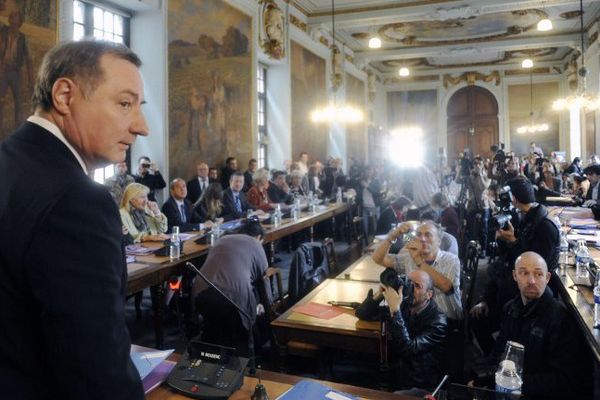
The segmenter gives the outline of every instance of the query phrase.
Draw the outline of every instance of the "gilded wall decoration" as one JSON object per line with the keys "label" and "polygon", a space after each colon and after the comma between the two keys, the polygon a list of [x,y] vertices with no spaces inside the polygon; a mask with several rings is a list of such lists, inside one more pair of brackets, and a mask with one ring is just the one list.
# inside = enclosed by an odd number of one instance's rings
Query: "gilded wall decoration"
{"label": "gilded wall decoration", "polygon": [[259,0],[260,7],[259,16],[259,43],[264,52],[271,58],[278,60],[285,57],[286,32],[285,25],[285,16],[274,0]]}
{"label": "gilded wall decoration", "polygon": [[466,72],[461,75],[457,77],[452,77],[451,75],[447,74],[443,76],[443,84],[446,89],[450,86],[457,85],[462,82],[466,82],[470,86],[475,85],[476,81],[490,82],[494,82],[496,86],[499,86],[501,82],[501,77],[499,71],[494,71],[489,74],[484,74],[477,72],[470,71],[472,72]]}
{"label": "gilded wall decoration", "polygon": [[327,156],[328,126],[321,124],[315,124],[310,121],[310,113],[315,109],[323,106],[328,102],[327,91],[326,60],[318,56],[294,41],[291,41],[291,97],[292,101],[291,108],[293,110],[291,118],[292,134],[292,154],[295,159],[301,151],[306,151],[314,159],[326,160]]}
{"label": "gilded wall decoration", "polygon": [[[35,79],[35,74],[39,67],[45,53],[57,43],[57,32],[58,6],[56,0],[20,1],[6,1],[0,0],[0,124],[0,141],[5,138],[21,124],[25,121],[31,111],[31,100]],[[8,41],[15,44],[14,51],[9,54],[2,46]]]}
{"label": "gilded wall decoration", "polygon": [[253,120],[252,105],[255,100],[252,52],[252,18],[221,0],[169,0],[168,5],[168,36],[169,144],[170,176],[187,179],[195,174],[195,163],[200,160],[206,161],[210,166],[221,166],[227,156],[234,156],[238,158],[240,165],[245,165],[253,155]]}
{"label": "gilded wall decoration", "polygon": [[307,32],[307,24],[299,19],[299,18],[292,14],[289,15],[289,20],[291,24],[295,26],[299,29],[305,32]]}

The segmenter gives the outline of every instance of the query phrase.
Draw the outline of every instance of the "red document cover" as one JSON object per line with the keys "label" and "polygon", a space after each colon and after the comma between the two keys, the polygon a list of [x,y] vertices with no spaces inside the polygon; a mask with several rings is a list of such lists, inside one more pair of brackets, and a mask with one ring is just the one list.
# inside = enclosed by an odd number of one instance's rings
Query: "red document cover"
{"label": "red document cover", "polygon": [[312,302],[306,304],[297,306],[293,308],[293,311],[311,316],[322,319],[331,319],[343,313],[342,311],[335,307]]}

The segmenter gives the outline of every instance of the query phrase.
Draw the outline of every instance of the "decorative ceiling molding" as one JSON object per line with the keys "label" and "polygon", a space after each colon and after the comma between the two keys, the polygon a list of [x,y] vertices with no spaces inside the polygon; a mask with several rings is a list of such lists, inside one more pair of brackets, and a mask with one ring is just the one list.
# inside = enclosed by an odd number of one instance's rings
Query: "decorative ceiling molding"
{"label": "decorative ceiling molding", "polygon": [[491,82],[495,82],[495,86],[499,86],[501,82],[501,77],[499,71],[494,71],[489,74],[483,74],[478,72],[470,71],[471,72],[466,72],[461,75],[457,77],[452,77],[451,75],[447,74],[443,76],[443,84],[446,89],[450,86],[457,85],[464,81],[467,85],[471,86],[475,85],[476,81]]}
{"label": "decorative ceiling molding", "polygon": [[422,82],[426,82],[439,81],[439,75],[420,75],[422,76],[401,77],[384,78],[383,83],[385,84],[394,84],[403,83]]}
{"label": "decorative ceiling molding", "polygon": [[551,68],[549,67],[543,67],[541,68],[535,68],[528,70],[523,69],[505,70],[504,72],[505,76],[510,76],[529,75],[530,73],[535,74],[547,74],[551,73]]}
{"label": "decorative ceiling molding", "polygon": [[439,8],[437,9],[429,15],[426,16],[426,19],[430,20],[443,21],[461,19],[469,19],[481,15],[481,9],[466,5],[462,5],[464,6],[459,6],[447,8]]}
{"label": "decorative ceiling molding", "polygon": [[580,10],[574,10],[572,11],[564,12],[559,15],[560,18],[567,20],[578,18],[579,18],[580,14]]}
{"label": "decorative ceiling molding", "polygon": [[307,32],[308,31],[307,24],[294,15],[290,13],[289,17],[290,23],[295,26],[299,29],[305,32]]}

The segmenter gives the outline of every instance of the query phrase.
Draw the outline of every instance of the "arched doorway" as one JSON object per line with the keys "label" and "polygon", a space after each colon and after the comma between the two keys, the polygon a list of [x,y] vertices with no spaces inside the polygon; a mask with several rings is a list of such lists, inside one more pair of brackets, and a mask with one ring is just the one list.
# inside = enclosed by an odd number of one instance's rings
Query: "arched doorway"
{"label": "arched doorway", "polygon": [[469,148],[473,155],[480,154],[486,157],[489,153],[489,149],[492,144],[497,144],[499,140],[498,115],[498,104],[493,94],[486,89],[478,86],[467,86],[454,93],[448,103],[447,109],[448,159],[451,160],[457,157],[465,148]]}

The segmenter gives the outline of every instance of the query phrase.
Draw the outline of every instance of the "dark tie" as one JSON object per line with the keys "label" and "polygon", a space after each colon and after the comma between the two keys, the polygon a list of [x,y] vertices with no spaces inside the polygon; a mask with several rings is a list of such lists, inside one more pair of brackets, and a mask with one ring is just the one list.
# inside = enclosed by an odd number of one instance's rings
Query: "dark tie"
{"label": "dark tie", "polygon": [[206,187],[206,181],[204,177],[201,182],[201,191],[204,191]]}
{"label": "dark tie", "polygon": [[186,213],[184,204],[181,204],[180,208],[181,216],[182,223],[186,223]]}
{"label": "dark tie", "polygon": [[235,195],[235,204],[236,210],[238,213],[242,213],[241,202],[238,194],[236,197]]}

